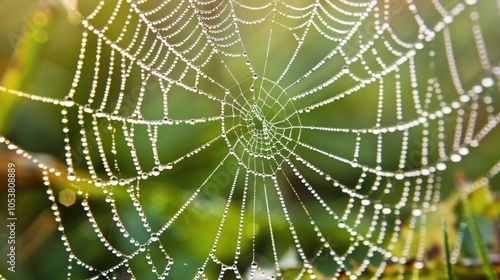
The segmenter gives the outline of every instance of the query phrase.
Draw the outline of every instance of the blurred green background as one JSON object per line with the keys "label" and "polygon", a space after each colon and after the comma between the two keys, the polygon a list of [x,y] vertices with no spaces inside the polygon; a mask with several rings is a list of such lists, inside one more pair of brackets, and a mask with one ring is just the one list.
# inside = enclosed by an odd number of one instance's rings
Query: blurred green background
{"label": "blurred green background", "polygon": [[[83,29],[76,15],[57,1],[0,1],[0,74],[2,86],[38,95],[63,99],[70,87],[76,67]],[[0,163],[15,162],[17,167],[17,210],[18,266],[15,275],[8,275],[5,262],[0,263],[0,273],[9,279],[64,279],[67,272],[67,255],[61,242],[39,170],[35,165],[2,147],[0,151]],[[446,217],[453,242],[460,221],[464,221],[460,199],[460,187],[481,177],[500,159],[500,129],[493,129],[491,133],[459,163],[448,162],[448,169],[443,173],[441,202],[435,215],[430,217],[425,257],[426,268],[421,275],[433,279],[445,276],[440,216]],[[34,155],[65,172],[63,138],[60,107],[19,98],[0,92],[0,133]],[[201,155],[180,163],[173,173],[141,181],[141,200],[153,228],[162,225],[203,181],[227,153],[226,143],[216,143]],[[203,262],[214,236],[199,229],[216,229],[220,221],[220,214],[226,202],[227,192],[216,188],[213,193],[206,192],[173,229],[161,237],[167,244],[173,240],[179,245],[168,250],[177,256],[176,262],[184,264],[172,271],[173,280],[192,272]],[[377,87],[372,85],[358,92],[354,97],[304,116],[300,121],[305,125],[359,128],[372,126],[377,100]],[[498,230],[500,178],[496,175],[485,185],[470,195],[470,202],[477,222],[495,265],[499,265],[500,243]],[[116,257],[104,251],[81,209],[69,206],[62,214],[69,236],[73,237],[72,249],[83,259],[99,267],[107,267],[116,262]],[[456,17],[464,22],[452,25],[451,32],[464,89],[476,84],[485,73],[478,61],[468,22],[465,18]],[[207,124],[200,129],[188,127],[170,130],[166,142],[163,156],[169,161],[205,143],[220,133],[218,125]],[[312,31],[294,66],[281,82],[287,86],[302,75],[331,50],[332,45]],[[500,58],[498,14],[492,1],[485,1],[477,5],[482,20],[481,25],[488,49],[491,63],[497,66]],[[93,191],[93,187],[82,184],[78,187],[91,192],[90,201],[102,232],[126,250],[131,249],[114,225],[109,222],[112,214],[103,194]],[[311,145],[345,157],[352,154],[356,137],[338,133],[333,141],[329,133],[304,131],[301,140]],[[289,34],[275,32],[266,77],[276,81],[295,49],[295,39]],[[172,114],[179,118],[210,117],[217,113],[211,101],[187,94],[172,99]],[[470,235],[467,231],[464,236],[460,260],[469,260],[454,266],[459,278],[479,279],[485,277]],[[268,28],[256,29],[241,27],[245,43],[257,73],[263,73],[266,51],[261,41],[268,36]],[[325,170],[335,170],[331,176],[350,187],[355,185],[360,175],[358,171],[327,160],[318,159],[313,152],[301,150],[301,154]],[[115,191],[123,219],[138,240],[148,237],[124,191]],[[450,102],[454,95],[444,57],[443,38],[437,35],[434,47],[437,54],[437,72],[442,72],[443,102]],[[414,42],[415,24],[409,21],[410,14],[404,6],[390,21],[399,37]],[[322,179],[303,168],[304,174],[311,176],[311,181],[340,209],[346,208],[347,196],[336,189],[332,192]],[[344,65],[344,60],[290,88],[291,94],[300,92],[330,77]],[[397,134],[393,139],[388,138],[386,143],[395,149],[384,150],[383,167],[393,171],[399,159],[401,140]],[[360,162],[374,166],[376,138],[363,138]],[[217,79],[223,80],[228,88],[234,88],[233,82],[215,62],[205,68]],[[418,128],[411,132],[409,151],[417,151],[414,168],[419,168],[419,147],[422,131]],[[230,159],[221,167],[222,173],[218,180],[226,182],[234,176],[236,162]],[[250,75],[242,58],[226,63],[243,78]],[[150,112],[149,118],[161,118],[157,99],[147,99],[144,111]],[[145,154],[151,149],[145,132],[138,129],[137,150]],[[230,258],[234,253],[234,243],[227,238],[221,241],[219,255]],[[140,259],[131,265],[138,275],[148,275],[149,266]],[[60,193],[73,187],[66,180],[54,179],[52,187]],[[406,121],[415,117],[410,98],[405,97],[403,107]],[[152,250],[151,254],[159,266],[165,266],[167,261],[162,252]],[[83,74],[81,92],[90,89],[91,71]],[[493,106],[498,114],[500,103],[498,87],[492,89]],[[353,86],[353,81],[341,79],[334,84],[341,91]],[[259,240],[259,250],[270,253],[269,242],[264,234]],[[386,124],[394,123],[394,112],[387,108],[382,121]],[[237,223],[239,208],[232,207],[228,224]],[[453,119],[447,125],[447,144],[451,145],[454,123]],[[80,138],[77,123],[73,120],[70,135],[76,141]],[[341,251],[349,244],[347,236],[336,236]],[[75,266],[74,278],[84,278],[92,275]],[[137,174],[130,164],[121,170],[124,177]],[[423,4],[422,12],[430,22],[435,14]],[[276,222],[277,234],[288,232],[287,224]],[[398,267],[390,265],[386,274],[387,278],[395,277]],[[306,106],[319,101],[312,98],[297,102],[297,106]],[[351,71],[361,75],[363,66],[357,63],[350,66]],[[120,162],[129,162],[128,149],[118,155]],[[7,249],[4,238],[0,238],[0,260]],[[388,203],[401,196],[395,193],[393,197],[373,198]],[[416,55],[417,65],[428,65],[426,57]],[[403,76],[403,92],[409,92],[409,77]],[[486,117],[480,114],[477,127],[485,125]],[[91,66],[95,58],[90,52],[85,62]],[[427,78],[426,69],[417,69],[422,79]],[[0,193],[3,201],[7,191],[2,182]],[[386,87],[390,92],[394,79],[389,77]],[[155,164],[150,160],[144,163],[145,169],[150,168]],[[2,206],[0,218],[5,221],[6,209]],[[321,206],[309,201],[317,214]],[[332,223],[331,217],[322,217],[322,223]],[[4,181],[6,169],[1,166],[0,175]],[[150,92],[160,92],[159,87],[153,84]],[[451,7],[456,1],[448,1],[442,5]],[[84,3],[83,11],[96,3]],[[304,243],[316,244],[313,236]],[[309,220],[303,219],[303,227],[309,227]],[[384,58],[392,59],[391,54],[379,54]],[[423,92],[427,81],[422,81],[420,86]],[[330,87],[318,96],[327,96]],[[430,123],[430,131],[436,128],[436,123]],[[260,224],[266,224],[266,217],[261,217]],[[118,277],[128,278],[122,270]],[[368,63],[375,56],[366,55]],[[249,264],[250,259],[243,259],[242,264]],[[433,161],[438,157],[435,153],[430,156]],[[237,232],[228,232],[227,236],[234,236]],[[250,245],[246,242],[243,249],[248,250]],[[99,174],[104,174],[102,167],[98,167]],[[76,102],[85,103],[84,96]],[[76,197],[77,205],[82,198]]]}

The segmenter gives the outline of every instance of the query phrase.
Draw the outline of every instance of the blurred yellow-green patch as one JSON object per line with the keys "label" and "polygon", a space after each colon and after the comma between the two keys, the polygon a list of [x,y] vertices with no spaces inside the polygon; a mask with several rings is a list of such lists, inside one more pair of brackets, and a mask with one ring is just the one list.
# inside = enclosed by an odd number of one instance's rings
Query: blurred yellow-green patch
{"label": "blurred yellow-green patch", "polygon": [[455,0],[416,1],[368,0],[271,1],[265,0],[162,1],[158,0],[125,1],[27,0],[0,1],[0,279],[496,279],[500,272],[500,128],[500,6],[497,1]]}

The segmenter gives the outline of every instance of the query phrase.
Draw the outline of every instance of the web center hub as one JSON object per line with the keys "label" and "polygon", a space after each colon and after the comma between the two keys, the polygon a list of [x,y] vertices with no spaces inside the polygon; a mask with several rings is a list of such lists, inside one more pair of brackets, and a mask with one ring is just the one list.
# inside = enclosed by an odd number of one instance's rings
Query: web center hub
{"label": "web center hub", "polygon": [[237,159],[240,165],[244,167],[250,172],[260,176],[272,176],[293,153],[300,138],[300,119],[292,101],[285,90],[276,83],[263,77],[262,80],[255,81],[261,86],[251,90],[241,91],[235,87],[226,94],[223,107],[225,117],[222,126],[224,140],[232,153]]}

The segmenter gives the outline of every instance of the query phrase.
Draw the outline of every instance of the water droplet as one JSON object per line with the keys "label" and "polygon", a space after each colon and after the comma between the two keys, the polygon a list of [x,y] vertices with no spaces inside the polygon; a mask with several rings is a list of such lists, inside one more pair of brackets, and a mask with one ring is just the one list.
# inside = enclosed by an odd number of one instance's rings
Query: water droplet
{"label": "water droplet", "polygon": [[115,176],[111,176],[110,180],[110,184],[113,185],[117,185],[118,183],[118,178]]}
{"label": "water droplet", "polygon": [[253,76],[253,79],[257,79],[258,77],[258,75],[257,74],[253,74],[252,78]]}
{"label": "water droplet", "polygon": [[485,87],[490,87],[494,85],[494,80],[490,77],[486,77],[482,79],[481,84]]}
{"label": "water droplet", "polygon": [[401,180],[405,178],[405,174],[404,176],[403,172],[399,171],[395,173],[395,177],[397,180]]}
{"label": "water droplet", "polygon": [[[480,94],[483,90],[483,87],[479,85],[474,85],[472,89],[474,93]],[[469,100],[465,101],[466,102]]]}
{"label": "water droplet", "polygon": [[159,241],[158,240],[158,235],[156,233],[152,233],[154,234],[151,234],[150,240],[153,242]]}
{"label": "water droplet", "polygon": [[168,163],[165,168],[168,169],[172,169],[173,167],[172,163]]}
{"label": "water droplet", "polygon": [[251,264],[251,268],[255,270],[257,268],[257,264],[254,260]]}
{"label": "water droplet", "polygon": [[96,187],[102,187],[103,183],[102,185],[102,180],[100,178],[96,178],[98,179],[95,179],[94,183]]}
{"label": "water droplet", "polygon": [[444,106],[442,110],[444,114],[448,114],[452,112],[452,109],[450,107],[446,106],[445,108]]}
{"label": "water droplet", "polygon": [[76,180],[76,174],[73,172],[68,172],[67,177],[67,178],[69,181],[73,181]]}
{"label": "water droplet", "polygon": [[496,75],[500,75],[500,66],[496,66],[492,68],[492,73]]}
{"label": "water droplet", "polygon": [[416,269],[423,269],[424,267],[424,263],[420,261],[418,261],[414,263],[415,270]]}
{"label": "water droplet", "polygon": [[468,95],[461,95],[459,98],[459,99],[462,103],[466,103],[469,102],[470,98]]}
{"label": "water droplet", "polygon": [[461,147],[463,148],[460,148],[458,152],[459,152],[460,155],[467,155],[469,153],[469,149],[465,147]]}
{"label": "water droplet", "polygon": [[491,104],[493,100],[492,100],[491,96],[486,96],[483,98],[483,102],[486,104]]}
{"label": "water droplet", "polygon": [[430,174],[430,170],[426,168],[424,168],[420,171],[422,175],[426,176]]}
{"label": "water droplet", "polygon": [[152,170],[152,175],[154,176],[158,176],[160,173],[160,169],[158,167],[154,167]]}
{"label": "water droplet", "polygon": [[462,158],[459,154],[458,154],[454,154],[450,156],[450,160],[454,162],[458,162],[463,159]]}
{"label": "water droplet", "polygon": [[72,107],[74,105],[74,101],[73,100],[70,96],[66,96],[64,99],[64,105],[67,107]]}
{"label": "water droplet", "polygon": [[436,169],[442,171],[446,169],[446,164],[442,162],[440,162],[436,164]]}
{"label": "water droplet", "polygon": [[413,209],[412,211],[412,215],[418,217],[416,216],[421,216],[422,214],[422,210],[418,209]]}
{"label": "water droplet", "polygon": [[361,202],[361,204],[366,206],[370,204],[370,200],[367,199],[363,199]]}

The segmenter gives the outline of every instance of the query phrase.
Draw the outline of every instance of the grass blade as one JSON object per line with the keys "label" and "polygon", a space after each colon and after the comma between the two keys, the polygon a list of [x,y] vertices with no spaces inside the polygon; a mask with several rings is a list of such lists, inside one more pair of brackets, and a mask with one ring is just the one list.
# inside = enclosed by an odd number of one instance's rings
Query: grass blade
{"label": "grass blade", "polygon": [[487,276],[491,279],[498,279],[492,264],[489,259],[485,244],[481,235],[478,227],[474,220],[470,204],[466,195],[464,195],[462,199],[465,214],[466,218],[473,240],[475,246],[478,251],[480,257],[482,261],[483,267]]}
{"label": "grass blade", "polygon": [[443,217],[442,223],[443,225],[443,233],[444,247],[444,251],[446,259],[446,271],[449,280],[454,280],[455,278],[453,275],[453,268],[450,259],[450,246],[448,242],[448,228],[446,224],[446,222]]}
{"label": "grass blade", "polygon": [[449,280],[453,280],[455,279],[453,274],[452,265],[450,259],[450,251],[448,237],[448,233],[446,221],[445,221],[443,217],[442,224],[443,229],[444,245],[445,249],[446,267],[447,275]]}

